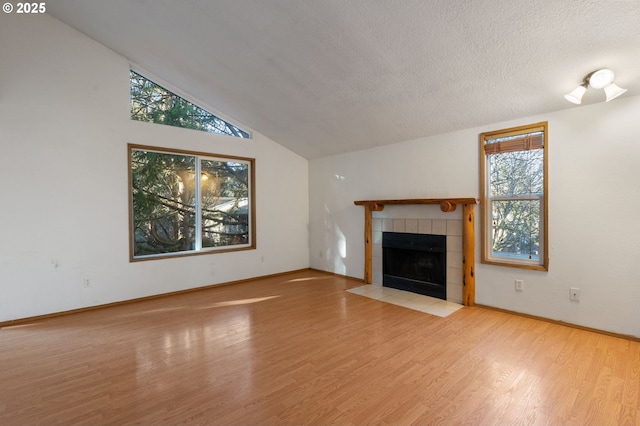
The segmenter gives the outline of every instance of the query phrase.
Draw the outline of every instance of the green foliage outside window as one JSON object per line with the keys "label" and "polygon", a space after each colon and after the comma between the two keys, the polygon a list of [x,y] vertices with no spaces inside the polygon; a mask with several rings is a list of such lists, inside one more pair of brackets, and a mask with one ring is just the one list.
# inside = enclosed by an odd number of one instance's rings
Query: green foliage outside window
{"label": "green foliage outside window", "polygon": [[252,159],[219,158],[211,157],[196,153],[168,152],[162,149],[130,146],[131,211],[132,223],[132,259],[165,254],[192,253],[216,249],[251,248],[253,243],[252,232],[251,191],[252,181]]}
{"label": "green foliage outside window", "polygon": [[244,138],[251,138],[248,133],[171,92],[133,71],[130,71],[131,111],[131,118],[135,120],[150,122],[192,129]]}

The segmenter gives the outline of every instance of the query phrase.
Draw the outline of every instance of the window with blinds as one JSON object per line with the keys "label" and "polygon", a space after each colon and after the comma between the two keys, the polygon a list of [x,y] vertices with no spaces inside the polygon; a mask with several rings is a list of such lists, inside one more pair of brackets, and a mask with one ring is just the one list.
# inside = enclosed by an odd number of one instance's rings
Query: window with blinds
{"label": "window with blinds", "polygon": [[482,213],[482,262],[486,263],[540,270],[548,270],[547,181],[547,121],[531,125],[483,133],[480,136],[481,151]]}

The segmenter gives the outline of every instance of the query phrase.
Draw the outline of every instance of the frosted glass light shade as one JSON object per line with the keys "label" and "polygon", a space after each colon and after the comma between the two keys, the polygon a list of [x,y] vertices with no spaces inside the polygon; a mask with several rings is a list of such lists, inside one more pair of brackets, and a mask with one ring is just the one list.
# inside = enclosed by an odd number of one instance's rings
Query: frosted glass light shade
{"label": "frosted glass light shade", "polygon": [[604,89],[606,96],[606,102],[610,102],[609,101],[614,99],[626,92],[627,90],[620,87],[613,83],[612,83],[607,86]]}
{"label": "frosted glass light shade", "polygon": [[581,100],[587,89],[584,85],[580,85],[575,89],[571,92],[563,96],[568,100],[568,101],[578,105],[581,104]]}
{"label": "frosted glass light shade", "polygon": [[609,69],[600,69],[591,74],[589,78],[589,85],[594,88],[599,89],[604,88],[613,83],[615,75],[613,71]]}

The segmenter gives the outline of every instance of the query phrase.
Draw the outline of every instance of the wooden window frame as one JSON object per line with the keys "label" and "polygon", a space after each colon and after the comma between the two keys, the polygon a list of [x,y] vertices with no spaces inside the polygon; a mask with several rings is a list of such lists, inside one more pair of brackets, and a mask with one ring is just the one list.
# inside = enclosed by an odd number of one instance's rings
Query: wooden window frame
{"label": "wooden window frame", "polygon": [[[129,229],[130,262],[164,259],[170,258],[229,252],[236,251],[252,250],[256,249],[256,212],[255,201],[256,197],[255,188],[255,159],[251,158],[185,150],[133,144],[127,144],[128,156]],[[249,168],[248,214],[249,218],[248,243],[213,247],[200,247],[196,250],[190,250],[143,255],[135,255],[135,233],[133,199],[133,185],[132,154],[134,150],[189,156],[195,157],[197,161],[204,160],[227,160],[231,162],[238,161],[247,163]],[[199,201],[196,201],[196,213],[197,215]],[[199,237],[199,231],[195,236]]]}
{"label": "wooden window frame", "polygon": [[[495,265],[534,270],[547,271],[549,267],[548,202],[548,121],[533,124],[486,132],[480,134],[481,204],[481,263]],[[492,199],[489,199],[489,168],[488,161],[489,155],[510,152],[533,150],[534,149],[543,149],[543,193],[540,199],[540,237],[541,241],[539,261],[534,261],[522,259],[493,256],[491,248],[492,242],[491,232],[492,226]],[[488,143],[488,141],[499,138],[522,135],[543,131],[543,137],[526,137],[495,143]],[[512,199],[516,199],[515,195]]]}

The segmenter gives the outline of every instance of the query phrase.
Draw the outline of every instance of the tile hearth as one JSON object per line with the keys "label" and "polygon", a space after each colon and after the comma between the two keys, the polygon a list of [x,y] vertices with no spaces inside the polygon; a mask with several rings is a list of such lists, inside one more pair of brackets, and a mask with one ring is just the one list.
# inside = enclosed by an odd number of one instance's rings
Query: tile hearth
{"label": "tile hearth", "polygon": [[433,315],[441,317],[445,317],[463,307],[460,304],[431,297],[374,284],[368,284],[346,290],[351,293],[367,297],[384,302],[393,304]]}

